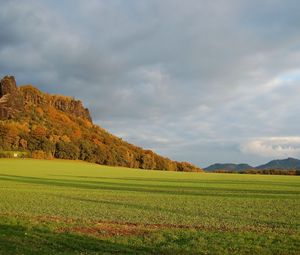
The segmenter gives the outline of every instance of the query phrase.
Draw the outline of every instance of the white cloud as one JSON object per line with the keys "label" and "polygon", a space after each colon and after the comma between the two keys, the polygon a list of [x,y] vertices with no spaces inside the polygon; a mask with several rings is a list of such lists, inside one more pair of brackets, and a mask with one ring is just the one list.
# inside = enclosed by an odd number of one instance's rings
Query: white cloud
{"label": "white cloud", "polygon": [[253,154],[258,156],[267,158],[272,157],[278,158],[295,157],[300,157],[300,137],[270,137],[268,138],[258,138],[251,141],[246,142],[240,146],[242,153],[249,154]]}

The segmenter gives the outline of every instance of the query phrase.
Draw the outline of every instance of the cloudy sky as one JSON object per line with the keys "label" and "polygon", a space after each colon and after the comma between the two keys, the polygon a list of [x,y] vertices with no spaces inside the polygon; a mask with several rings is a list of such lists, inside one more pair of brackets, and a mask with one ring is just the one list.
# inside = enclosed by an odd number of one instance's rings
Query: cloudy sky
{"label": "cloudy sky", "polygon": [[58,1],[0,0],[0,76],[10,74],[15,76],[18,84],[32,84],[47,92],[65,94],[81,99],[90,110],[96,123],[122,138],[176,160],[188,161],[203,167],[215,162],[242,162],[257,165],[274,158],[300,157],[300,0],[216,0],[212,1],[200,0],[62,0]]}

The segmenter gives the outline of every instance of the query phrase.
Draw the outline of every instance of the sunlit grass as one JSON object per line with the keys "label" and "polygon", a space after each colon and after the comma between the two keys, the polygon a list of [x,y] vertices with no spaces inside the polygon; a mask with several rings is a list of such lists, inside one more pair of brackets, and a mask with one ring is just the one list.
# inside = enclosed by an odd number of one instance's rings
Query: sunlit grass
{"label": "sunlit grass", "polygon": [[[183,238],[182,251],[199,251],[203,249],[212,249],[213,241],[217,253],[227,253],[238,252],[247,253],[241,247],[247,247],[253,251],[266,251],[285,249],[289,252],[280,254],[298,254],[299,246],[295,245],[299,242],[300,210],[300,178],[293,176],[274,176],[223,174],[185,173],[141,170],[102,166],[81,162],[63,161],[22,160],[0,159],[0,214],[5,225],[13,227],[21,224],[25,230],[29,226],[41,227],[41,222],[53,231],[63,225],[73,224],[77,226],[92,226],[99,222],[110,222],[110,224],[119,224],[136,223],[146,229],[156,224],[159,231],[152,231],[147,234],[115,238],[109,237],[110,242],[120,245],[130,239],[135,244],[132,248],[145,247],[144,252],[170,250],[165,242],[172,244],[180,253],[180,245],[176,244],[178,238]],[[236,239],[236,247],[230,251],[231,242]],[[218,245],[217,238],[225,238]],[[270,247],[262,245],[264,239]],[[159,238],[165,244],[160,247]],[[58,220],[52,228],[54,218]]]}

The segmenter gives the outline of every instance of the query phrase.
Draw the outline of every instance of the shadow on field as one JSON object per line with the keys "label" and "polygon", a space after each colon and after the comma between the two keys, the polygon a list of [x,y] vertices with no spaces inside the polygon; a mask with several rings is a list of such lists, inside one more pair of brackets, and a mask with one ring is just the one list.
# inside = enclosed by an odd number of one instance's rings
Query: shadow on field
{"label": "shadow on field", "polygon": [[[99,204],[104,204],[106,205],[132,209],[148,211],[154,211],[158,212],[159,211],[161,212],[170,214],[170,213],[174,214],[178,216],[179,215],[186,216],[186,211],[182,211],[178,209],[174,210],[160,207],[156,205],[152,206],[147,205],[143,204],[126,202],[112,201],[100,199],[94,199],[78,197],[71,196],[57,195],[53,195],[53,196],[81,202]],[[198,216],[198,213],[195,213],[194,216]],[[188,214],[191,215],[191,213]]]}
{"label": "shadow on field", "polygon": [[66,255],[76,254],[80,255],[95,254],[180,254],[233,254],[238,255],[245,254],[289,254],[294,255],[299,254],[299,237],[295,236],[282,235],[274,233],[270,234],[245,232],[200,231],[192,230],[179,230],[171,229],[154,232],[146,238],[140,236],[136,236],[132,239],[120,238],[103,239],[71,233],[58,233],[47,228],[37,227],[27,227],[27,225],[11,225],[1,223],[0,226],[0,255],[41,255],[45,254]]}
{"label": "shadow on field", "polygon": [[209,184],[217,184],[240,185],[255,185],[272,186],[295,187],[300,187],[299,183],[281,182],[276,181],[272,180],[204,180],[198,179],[200,180],[188,179],[180,179],[162,178],[158,178],[138,177],[134,178],[130,177],[115,178],[111,177],[99,177],[83,176],[61,175],[54,175],[52,176],[74,178],[89,179],[112,180],[129,181],[154,182],[164,183],[185,184],[194,184],[198,185]]}
{"label": "shadow on field", "polygon": [[43,254],[108,254],[149,254],[155,252],[146,247],[132,247],[128,245],[119,244],[91,237],[68,233],[57,233],[47,229],[27,228],[23,226],[10,225],[0,224],[0,254],[10,255],[11,254],[15,255],[19,254],[30,255],[34,254],[38,255]]}
{"label": "shadow on field", "polygon": [[231,188],[217,187],[209,187],[205,186],[193,187],[185,185],[164,185],[160,183],[146,184],[131,183],[111,182],[107,181],[67,180],[44,178],[8,175],[0,174],[0,180],[12,181],[17,182],[44,185],[85,189],[108,190],[114,191],[135,192],[139,192],[155,194],[178,195],[200,196],[223,197],[236,197],[267,198],[272,198],[282,196],[287,199],[289,198],[293,199],[300,198],[300,192],[292,190],[275,190],[243,189],[235,186]]}
{"label": "shadow on field", "polygon": [[[152,207],[141,204],[138,204],[126,202],[122,202],[105,200],[101,199],[102,200],[96,199],[85,198],[79,197],[70,196],[58,195],[53,195],[60,198],[64,198],[82,202],[94,203],[99,204],[105,204],[115,206],[121,206],[130,208],[134,209],[153,210],[162,210],[162,209],[155,206]],[[164,209],[163,211],[165,212],[169,212],[179,214],[178,211],[179,210],[168,210]]]}

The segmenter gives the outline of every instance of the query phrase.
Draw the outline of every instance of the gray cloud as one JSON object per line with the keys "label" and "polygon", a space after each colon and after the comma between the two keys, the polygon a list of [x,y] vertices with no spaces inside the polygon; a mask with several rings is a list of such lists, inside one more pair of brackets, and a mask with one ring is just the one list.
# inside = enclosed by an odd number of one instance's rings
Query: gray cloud
{"label": "gray cloud", "polygon": [[[121,0],[103,1],[14,1],[1,1],[0,18],[0,75],[14,74],[19,84],[31,83],[48,92],[67,94],[82,99],[91,110],[95,121],[112,132],[138,145],[154,149],[158,152],[177,160],[188,160],[202,166],[218,161],[234,162],[261,163],[274,155],[252,145],[259,139],[269,142],[269,138],[278,137],[271,142],[281,141],[279,137],[298,137],[299,87],[300,67],[299,0],[278,1],[203,1],[195,0],[181,1],[177,0],[153,1],[138,0],[128,1]],[[276,156],[285,156],[290,153],[277,151]]]}

